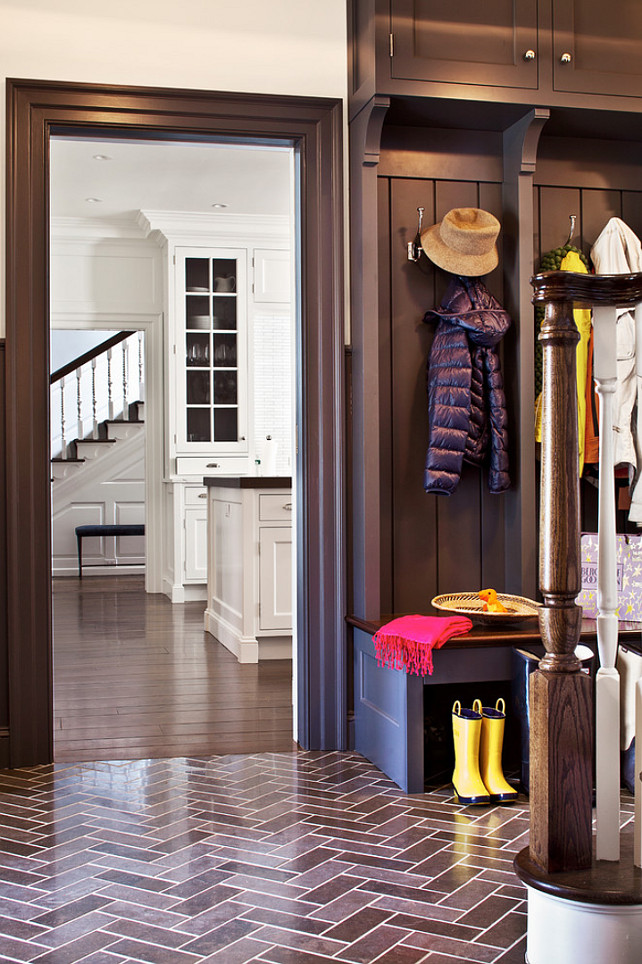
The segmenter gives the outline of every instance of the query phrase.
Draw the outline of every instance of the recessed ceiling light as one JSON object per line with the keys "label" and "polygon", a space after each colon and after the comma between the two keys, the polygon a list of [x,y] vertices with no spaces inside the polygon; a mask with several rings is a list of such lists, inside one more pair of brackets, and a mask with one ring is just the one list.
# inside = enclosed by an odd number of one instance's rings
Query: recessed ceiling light
{"label": "recessed ceiling light", "polygon": [[99,154],[101,153],[93,155],[93,159],[99,161],[103,161],[112,160],[111,156],[104,154]]}
{"label": "recessed ceiling light", "polygon": [[213,208],[218,209],[223,209],[228,207],[228,205],[224,203],[216,202],[211,205]]}
{"label": "recessed ceiling light", "polygon": [[103,199],[96,197],[88,197],[84,200],[88,203],[101,203]]}

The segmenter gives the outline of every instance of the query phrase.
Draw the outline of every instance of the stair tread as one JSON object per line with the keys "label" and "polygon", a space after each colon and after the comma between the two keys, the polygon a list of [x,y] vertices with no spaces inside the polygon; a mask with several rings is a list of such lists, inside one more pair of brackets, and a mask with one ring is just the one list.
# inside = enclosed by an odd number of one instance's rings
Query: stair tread
{"label": "stair tread", "polygon": [[133,424],[145,424],[144,420],[140,419],[130,419],[126,420],[120,419],[115,419],[111,420],[107,419],[100,423],[105,425],[112,424],[124,425]]}
{"label": "stair tread", "polygon": [[73,444],[102,444],[106,443],[113,444],[118,440],[115,439],[108,439],[104,438],[92,439],[82,439],[78,438],[73,440]]}

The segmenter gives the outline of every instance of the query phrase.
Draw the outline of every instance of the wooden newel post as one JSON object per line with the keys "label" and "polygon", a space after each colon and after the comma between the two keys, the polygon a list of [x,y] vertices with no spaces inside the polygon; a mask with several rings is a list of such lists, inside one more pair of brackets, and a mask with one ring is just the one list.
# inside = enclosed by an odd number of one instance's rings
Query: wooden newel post
{"label": "wooden newel post", "polygon": [[[540,618],[540,630],[546,654],[531,678],[530,821],[530,857],[545,872],[576,870],[592,865],[592,703],[591,682],[574,653],[580,637],[582,611],[574,601],[581,588],[576,347],[580,337],[574,321],[571,301],[548,301],[540,336],[543,352],[543,403],[541,465],[539,578],[543,602]],[[541,300],[545,300],[547,282],[543,279]]]}

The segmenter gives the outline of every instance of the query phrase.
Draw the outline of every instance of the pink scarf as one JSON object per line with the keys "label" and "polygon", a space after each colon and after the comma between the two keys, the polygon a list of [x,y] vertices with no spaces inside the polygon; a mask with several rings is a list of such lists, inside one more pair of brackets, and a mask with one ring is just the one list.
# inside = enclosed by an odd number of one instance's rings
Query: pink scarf
{"label": "pink scarf", "polygon": [[406,668],[406,672],[424,675],[433,673],[432,648],[439,648],[453,636],[466,634],[472,627],[472,621],[465,616],[437,617],[418,615],[408,615],[394,619],[380,628],[373,637],[375,652],[379,665],[397,669]]}

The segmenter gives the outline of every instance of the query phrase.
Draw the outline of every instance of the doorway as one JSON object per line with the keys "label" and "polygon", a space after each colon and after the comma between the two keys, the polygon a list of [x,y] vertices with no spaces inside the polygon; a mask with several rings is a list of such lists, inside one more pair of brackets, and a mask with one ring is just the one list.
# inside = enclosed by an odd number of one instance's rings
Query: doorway
{"label": "doorway", "polygon": [[297,504],[297,614],[298,682],[297,739],[304,748],[343,748],[347,739],[344,611],[343,446],[343,285],[341,165],[341,104],[330,100],[50,84],[34,81],[11,81],[9,87],[7,282],[7,481],[8,635],[10,700],[9,759],[12,767],[51,761],[52,755],[51,616],[49,512],[47,451],[48,393],[47,177],[50,133],[86,127],[126,136],[176,137],[223,136],[288,139],[294,148],[299,172],[301,218],[297,227],[301,269],[298,289],[300,326],[296,410],[298,445],[295,470],[303,497]]}
{"label": "doorway", "polygon": [[[50,137],[51,353],[70,343],[64,380],[51,399],[52,446],[60,440],[58,421],[67,414],[81,441],[68,442],[62,459],[54,462],[53,503],[53,652],[55,761],[292,750],[291,624],[280,630],[283,653],[257,665],[238,665],[221,644],[227,640],[209,625],[204,633],[208,546],[204,475],[278,475],[290,489],[293,458],[294,271],[287,270],[294,257],[294,152],[290,144],[118,138],[87,130]],[[175,606],[145,596],[142,581],[127,574],[127,555],[135,561],[137,536],[96,536],[84,540],[82,583],[72,564],[75,525],[144,523],[145,509],[162,517],[161,558],[147,554],[147,593],[165,593]],[[136,351],[136,332],[114,345],[111,340],[86,353],[83,341],[98,324],[135,329],[146,315],[156,319],[156,339],[163,351],[150,352],[146,379]],[[270,438],[273,469],[265,472],[261,463],[265,436]],[[215,274],[233,269],[222,291],[216,291]],[[152,404],[140,409],[148,381]],[[148,485],[144,485],[144,450],[150,467]],[[72,372],[76,342],[82,365]],[[136,423],[129,419],[130,406],[136,406]]]}

